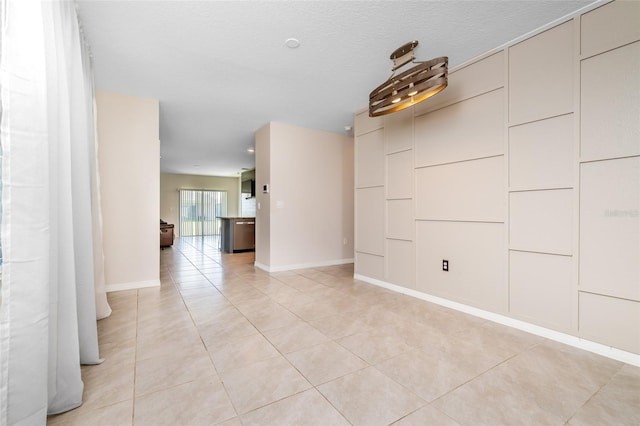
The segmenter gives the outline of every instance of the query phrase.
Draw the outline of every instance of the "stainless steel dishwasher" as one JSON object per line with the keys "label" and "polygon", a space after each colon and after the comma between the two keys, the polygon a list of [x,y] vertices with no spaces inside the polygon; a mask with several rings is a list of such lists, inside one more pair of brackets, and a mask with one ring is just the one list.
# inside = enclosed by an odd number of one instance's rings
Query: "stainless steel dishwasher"
{"label": "stainless steel dishwasher", "polygon": [[233,251],[250,250],[255,249],[255,219],[246,219],[242,218],[234,221],[233,242]]}
{"label": "stainless steel dishwasher", "polygon": [[224,252],[229,253],[253,250],[255,249],[255,218],[221,217],[222,223],[221,248]]}

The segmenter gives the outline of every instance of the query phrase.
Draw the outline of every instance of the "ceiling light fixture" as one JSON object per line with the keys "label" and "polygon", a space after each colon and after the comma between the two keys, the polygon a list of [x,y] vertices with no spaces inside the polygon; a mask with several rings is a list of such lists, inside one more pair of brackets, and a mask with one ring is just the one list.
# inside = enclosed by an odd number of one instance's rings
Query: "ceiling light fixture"
{"label": "ceiling light fixture", "polygon": [[285,40],[285,45],[290,48],[293,49],[297,48],[300,46],[300,42],[298,39],[294,38],[289,38]]}
{"label": "ceiling light fixture", "polygon": [[247,152],[250,153],[255,153],[255,148],[251,147],[249,148],[247,148]]}
{"label": "ceiling light fixture", "polygon": [[[389,57],[393,62],[392,74],[390,78],[371,92],[369,98],[369,117],[375,117],[402,110],[420,102],[442,91],[448,85],[448,56],[440,57],[424,62],[414,61],[415,57],[413,51],[418,44],[417,39],[407,43],[394,51]],[[396,75],[395,71],[409,63],[416,65]]]}

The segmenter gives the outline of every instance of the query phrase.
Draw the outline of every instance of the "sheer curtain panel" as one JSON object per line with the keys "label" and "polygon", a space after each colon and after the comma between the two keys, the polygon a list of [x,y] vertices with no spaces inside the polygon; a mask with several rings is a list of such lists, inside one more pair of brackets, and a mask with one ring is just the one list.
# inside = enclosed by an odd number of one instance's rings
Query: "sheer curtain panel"
{"label": "sheer curtain panel", "polygon": [[97,186],[95,163],[94,103],[89,62],[72,1],[1,0],[1,54],[0,77],[2,108],[0,131],[3,146],[2,239],[4,263],[0,313],[0,424],[15,425],[45,424],[47,415],[73,409],[82,403],[83,386],[79,364],[99,364],[96,318],[96,281],[94,263],[94,236],[96,220],[95,206],[100,204],[91,193]]}

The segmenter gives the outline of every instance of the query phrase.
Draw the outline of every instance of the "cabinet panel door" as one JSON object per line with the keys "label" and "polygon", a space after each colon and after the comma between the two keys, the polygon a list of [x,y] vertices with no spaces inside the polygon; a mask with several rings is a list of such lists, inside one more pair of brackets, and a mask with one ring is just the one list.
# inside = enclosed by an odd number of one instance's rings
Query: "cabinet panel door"
{"label": "cabinet panel door", "polygon": [[580,289],[591,292],[640,301],[640,157],[628,158],[581,164],[580,229]]}
{"label": "cabinet panel door", "polygon": [[416,118],[415,138],[416,142],[416,167],[435,165],[499,155],[504,153],[504,90],[497,90],[492,92],[458,103],[420,117]]}
{"label": "cabinet panel door", "polygon": [[574,186],[574,167],[573,114],[561,116],[509,128],[509,184],[511,190],[569,188]]}
{"label": "cabinet panel door", "polygon": [[384,256],[374,255],[363,253],[355,253],[355,273],[364,276],[381,280],[384,280]]}
{"label": "cabinet panel door", "polygon": [[[640,154],[640,41],[599,55],[581,62],[581,161],[595,160]],[[601,81],[610,74],[611,70],[615,70],[614,76],[608,80],[605,89]]]}
{"label": "cabinet panel door", "polygon": [[[416,225],[416,289],[423,292],[499,313],[506,313],[508,306],[508,291],[505,275],[504,224],[490,223],[419,221]],[[442,271],[442,260],[449,260],[449,272]]]}
{"label": "cabinet panel door", "polygon": [[579,323],[580,337],[637,354],[640,354],[640,302],[627,300],[581,292],[579,299]]}
{"label": "cabinet panel door", "polygon": [[591,11],[581,16],[581,53],[586,56],[605,51],[640,39],[640,2],[636,1],[614,1]]}
{"label": "cabinet panel door", "polygon": [[416,218],[428,220],[455,220],[500,222],[504,221],[504,161],[502,156],[490,158],[416,169]]}
{"label": "cabinet panel door", "polygon": [[383,256],[384,252],[384,187],[356,189],[357,214],[356,221],[356,251]]}
{"label": "cabinet panel door", "polygon": [[509,274],[510,278],[510,311],[518,317],[542,326],[565,332],[573,332],[572,327],[573,310],[571,308],[574,303],[575,288],[572,279],[572,257],[534,253],[511,251],[510,256]]}
{"label": "cabinet panel door", "polygon": [[414,277],[415,273],[414,254],[414,246],[413,242],[409,241],[394,240],[388,239],[385,258],[386,264],[386,270],[385,281],[397,285],[408,288],[414,288]]}
{"label": "cabinet panel door", "polygon": [[374,130],[381,129],[383,125],[383,117],[368,117],[368,111],[364,111],[360,113],[355,115],[354,122],[354,127],[355,135],[358,136],[370,132]]}
{"label": "cabinet panel door", "polygon": [[573,218],[573,190],[563,190],[533,191],[510,193],[510,248],[528,251],[569,255],[572,254]]}
{"label": "cabinet panel door", "polygon": [[504,86],[504,53],[502,50],[494,54],[485,58],[449,73],[447,88],[435,96],[424,102],[415,105],[415,117],[419,116],[427,112],[439,109],[445,106],[486,93]]}
{"label": "cabinet panel door", "polygon": [[574,73],[573,62],[574,55],[573,38],[573,21],[569,21],[521,42],[509,48],[509,120],[511,125],[518,124],[568,113],[573,111],[573,77]]}
{"label": "cabinet panel door", "polygon": [[413,240],[414,236],[414,223],[413,200],[387,200],[387,216],[387,231],[386,235],[388,238],[408,240]]}
{"label": "cabinet panel door", "polygon": [[387,178],[386,199],[404,199],[413,197],[413,185],[414,181],[413,176],[414,171],[413,162],[413,151],[410,150],[387,155]]}
{"label": "cabinet panel door", "polygon": [[384,129],[385,151],[388,154],[411,149],[413,146],[413,107],[410,107],[392,114],[384,116]]}

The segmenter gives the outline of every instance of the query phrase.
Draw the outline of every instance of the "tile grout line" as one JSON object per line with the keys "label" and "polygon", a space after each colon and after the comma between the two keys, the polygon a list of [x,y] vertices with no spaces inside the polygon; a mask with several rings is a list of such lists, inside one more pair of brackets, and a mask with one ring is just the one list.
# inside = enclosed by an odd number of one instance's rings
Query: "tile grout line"
{"label": "tile grout line", "polygon": [[[226,394],[227,399],[234,409],[235,417],[220,421],[223,422],[234,419],[242,424],[242,416],[264,408],[305,392],[312,389],[319,393],[326,402],[349,423],[349,421],[343,413],[329,401],[325,395],[318,388],[348,375],[356,373],[370,367],[374,368],[393,382],[398,384],[413,394],[413,391],[375,367],[381,363],[402,356],[406,351],[372,365],[336,341],[342,338],[331,338],[315,327],[308,321],[298,315],[289,308],[276,300],[270,294],[260,290],[260,284],[265,282],[257,275],[252,276],[244,266],[231,265],[233,272],[231,276],[238,279],[238,281],[260,292],[260,297],[250,297],[232,301],[215,285],[215,280],[207,278],[199,268],[206,268],[205,263],[199,263],[200,267],[196,266],[198,254],[194,252],[186,255],[179,250],[181,256],[203,276],[223,297],[228,303],[248,321],[262,338],[266,340],[277,353],[287,361],[288,365],[294,369],[311,387],[294,393],[250,410],[243,414],[239,414],[214,362],[211,352],[209,352],[186,300],[173,277],[176,272],[180,271],[180,266],[176,264],[175,268],[167,265],[166,269],[171,278],[171,284],[181,298],[182,304],[188,311],[191,323],[195,327],[201,342],[208,354],[209,359]],[[315,385],[287,358],[286,354],[279,349],[269,340],[265,334],[272,330],[292,328],[288,325],[267,330],[256,327],[256,323],[251,320],[237,307],[246,301],[257,300],[262,298],[282,308],[296,317],[303,323],[311,327],[330,339],[327,341],[335,343],[366,363],[366,366],[319,384]],[[448,418],[457,421],[446,412],[432,404],[442,399],[469,383],[494,371],[502,365],[545,344],[547,338],[542,341],[525,347],[493,365],[461,384],[447,391],[430,402],[419,396],[426,404],[393,421],[397,422],[423,409],[430,406]],[[136,404],[136,373],[138,357],[138,342],[140,327],[140,311],[146,304],[142,303],[145,292],[136,289],[136,332],[135,336],[136,344],[134,351],[134,377],[133,406],[131,414],[132,425],[135,424]],[[573,418],[608,385],[614,380],[615,376],[619,374],[626,364],[622,363],[616,370],[609,375],[608,380],[594,391],[586,401],[571,414],[564,423],[568,423]],[[337,287],[332,287],[317,280],[318,276],[310,278],[316,274],[310,272],[296,274],[324,287],[338,291]],[[289,285],[276,276],[267,273],[266,276],[296,291],[302,296],[307,293]],[[324,343],[318,343],[307,347],[289,353],[289,354],[315,347]],[[210,256],[202,254],[207,257],[206,262],[212,261],[224,268],[222,264],[216,261]],[[412,349],[421,350],[419,348],[409,345]],[[335,276],[336,281],[340,278]],[[459,330],[456,334],[463,332]],[[403,338],[406,344],[407,339]]]}
{"label": "tile grout line", "polygon": [[619,374],[626,364],[622,363],[617,371],[610,376],[606,383],[605,383],[596,390],[593,393],[582,405],[575,410],[575,412],[570,415],[565,422],[566,425],[593,399],[608,385],[612,382],[615,376]]}
{"label": "tile grout line", "polygon": [[[358,371],[371,367],[370,364],[363,360],[367,366],[352,372],[347,373],[341,376],[320,384],[317,386],[310,382],[308,378],[287,358],[285,354],[276,347],[263,333],[270,330],[262,330],[256,326],[256,324],[247,317],[242,311],[238,310],[245,319],[251,323],[258,332],[270,345],[289,365],[291,367],[297,371],[298,373],[310,386],[309,388],[300,391],[271,402],[262,406],[258,407],[241,414],[240,415],[238,411],[229,395],[223,380],[221,380],[226,392],[228,397],[235,409],[238,419],[242,422],[241,416],[245,415],[249,413],[266,407],[291,397],[305,392],[313,389],[326,401],[343,417],[347,422],[351,424],[343,413],[329,401],[326,397],[317,387],[320,386],[331,381],[336,380],[340,378]],[[269,295],[261,291],[257,288],[251,283],[247,283],[252,287],[259,291],[266,297],[271,301],[281,307],[295,316],[306,324],[312,327],[313,326],[283,305],[277,301],[272,299]],[[290,288],[294,290],[299,291],[278,278],[279,277],[274,277],[269,274],[268,276],[275,279]],[[227,300],[237,309],[238,309],[235,303],[228,299]],[[342,345],[335,341],[335,339],[330,339],[329,341],[333,342],[343,347]],[[212,358],[212,361],[217,372],[218,372],[215,363]],[[268,358],[257,362],[265,361],[273,358]],[[286,325],[275,329],[288,327]],[[351,353],[353,353],[346,348],[343,348]],[[353,355],[361,359],[358,355],[355,354]],[[211,355],[207,349],[207,351],[211,359]],[[298,275],[303,276],[305,275],[295,273]],[[321,331],[317,330],[322,334],[325,335]],[[215,288],[215,284],[211,283],[213,284]],[[320,284],[324,286],[321,282]],[[309,279],[311,278],[305,277]],[[318,281],[312,280],[316,282]],[[226,298],[226,296],[222,295]],[[317,344],[320,345],[321,343]],[[330,288],[326,286],[325,287]]]}
{"label": "tile grout line", "polygon": [[[191,319],[192,323],[196,330],[199,338],[216,373],[218,381],[224,390],[228,400],[232,407],[236,415],[235,417],[240,420],[240,416],[238,410],[233,401],[216,365],[208,348],[202,337],[189,308],[185,301],[181,291],[177,287],[175,282],[173,282],[174,287],[178,293]],[[181,254],[192,264],[194,263],[180,250],[179,250]],[[219,291],[215,286],[209,279],[205,277],[211,284],[215,288]],[[203,277],[205,275],[196,267]],[[224,298],[228,300],[225,295],[221,293]],[[227,419],[218,423],[221,423],[231,419]]]}
{"label": "tile grout line", "polygon": [[[481,377],[525,352],[527,352],[538,346],[542,345],[547,339],[541,341],[528,347],[524,350],[514,354],[489,368],[470,379],[459,385],[455,387],[450,389],[430,402],[429,405],[430,405],[437,401],[442,399],[455,391],[460,388],[477,379]],[[436,406],[433,407],[437,409],[455,421],[459,423],[459,420],[452,417],[447,412],[440,409]]]}
{"label": "tile grout line", "polygon": [[[331,342],[335,343],[365,363],[366,366],[337,377],[335,377],[325,382],[315,385],[288,359],[286,355],[277,348],[263,333],[270,330],[263,330],[257,327],[256,323],[240,311],[244,318],[248,320],[256,329],[263,338],[269,343],[271,347],[275,349],[281,357],[285,359],[289,365],[297,371],[311,386],[311,388],[290,395],[251,410],[249,412],[260,409],[313,388],[346,420],[346,416],[326,398],[326,396],[317,388],[325,384],[337,380],[350,374],[353,374],[372,367],[378,371],[374,364],[368,362],[337,341],[345,337],[345,336],[334,339],[329,338]],[[266,293],[262,291],[251,282],[246,283],[257,290],[271,302],[281,307],[301,320],[301,321],[315,329],[308,321],[277,301],[273,299]],[[414,412],[431,404],[419,396],[414,394],[414,392],[402,384],[380,372],[383,375],[404,388],[409,392],[426,403],[414,411]],[[328,289],[335,289],[335,287],[328,286],[323,283],[317,281],[313,278],[306,275],[294,272],[297,275],[312,281],[317,284]],[[305,293],[295,288],[290,286],[287,282],[283,281],[277,277],[273,277],[269,273],[269,277],[275,279],[281,283],[294,290],[298,291],[302,294]],[[238,308],[237,303],[244,301],[241,300],[234,302],[228,299],[237,310]],[[310,348],[304,348],[299,351],[305,350]],[[286,328],[286,325],[278,328]],[[401,356],[403,354],[398,354],[396,357]],[[320,330],[317,331],[324,335]],[[250,298],[243,300],[252,300]],[[311,347],[322,344],[320,343]],[[393,420],[398,422],[399,419]],[[389,359],[393,359],[394,357],[390,357]],[[339,278],[334,276],[334,279]],[[356,331],[354,334],[358,334]]]}
{"label": "tile grout line", "polygon": [[[364,370],[374,366],[336,341],[346,336],[343,336],[337,339],[333,339],[311,325],[308,321],[289,309],[289,308],[274,300],[268,294],[262,293],[268,298],[298,318],[303,322],[329,338],[328,342],[332,342],[338,345],[357,358],[364,362],[366,366],[358,369],[330,379],[317,385],[313,384],[291,361],[288,357],[273,344],[264,333],[264,332],[256,327],[260,333],[271,345],[287,362],[295,370],[311,385],[311,388],[298,392],[249,411],[249,412],[258,410],[288,398],[292,396],[300,394],[309,390],[314,389],[330,406],[334,408],[347,423],[352,424],[341,410],[333,404],[319,388],[321,386],[344,377]],[[294,272],[295,274],[311,280],[327,288],[332,288],[305,275]],[[291,286],[277,277],[272,277],[288,287],[298,291],[302,294],[305,293]],[[299,352],[317,346],[328,343],[318,343],[291,353]],[[278,327],[285,328],[288,326]]]}
{"label": "tile grout line", "polygon": [[132,393],[133,391],[132,400],[132,426],[135,426],[136,400],[136,392],[137,372],[138,350],[138,339],[139,335],[138,331],[139,323],[140,297],[139,288],[136,292],[136,323],[135,346],[134,353],[133,376],[133,386]]}

